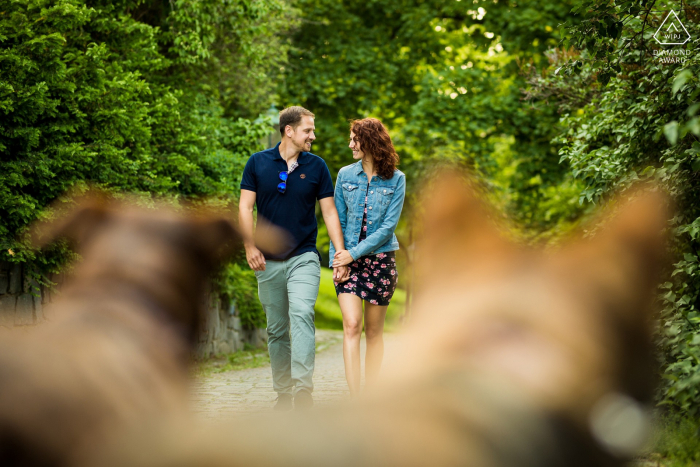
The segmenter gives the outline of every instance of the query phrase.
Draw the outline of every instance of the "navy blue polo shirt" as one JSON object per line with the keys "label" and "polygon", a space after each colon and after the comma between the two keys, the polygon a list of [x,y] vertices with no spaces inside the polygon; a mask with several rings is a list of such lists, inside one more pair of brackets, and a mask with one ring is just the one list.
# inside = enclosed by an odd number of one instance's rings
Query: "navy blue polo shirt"
{"label": "navy blue polo shirt", "polygon": [[287,231],[291,237],[291,245],[284,251],[275,255],[263,251],[265,258],[272,260],[284,260],[311,251],[316,252],[317,224],[315,213],[316,200],[334,196],[334,188],[329,170],[324,160],[310,152],[301,152],[297,160],[299,164],[289,176],[286,191],[283,195],[276,189],[279,182],[279,172],[287,170],[287,164],[280,154],[278,146],[253,154],[249,159],[242,174],[241,189],[256,192],[256,203],[258,216]]}

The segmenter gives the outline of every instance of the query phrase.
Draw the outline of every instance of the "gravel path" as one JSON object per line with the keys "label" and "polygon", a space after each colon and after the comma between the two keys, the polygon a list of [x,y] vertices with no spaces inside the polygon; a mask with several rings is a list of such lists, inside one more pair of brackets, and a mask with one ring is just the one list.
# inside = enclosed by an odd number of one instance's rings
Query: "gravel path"
{"label": "gravel path", "polygon": [[[193,383],[192,392],[193,409],[196,414],[206,419],[220,419],[242,414],[252,414],[258,412],[270,411],[275,402],[276,394],[272,389],[272,381],[270,365],[266,365],[261,367],[215,374],[200,378]],[[348,392],[344,374],[344,366],[342,354],[342,331],[316,330],[317,350],[314,380],[315,387],[314,394],[316,407],[332,404],[347,398]],[[663,467],[665,464],[650,460],[639,460],[629,464],[629,467]],[[385,355],[391,352],[395,335],[385,333]],[[365,345],[363,337],[361,353],[364,359]]]}
{"label": "gravel path", "polygon": [[[214,374],[196,380],[192,387],[192,399],[194,412],[206,418],[221,418],[238,413],[248,413],[269,410],[274,405],[277,394],[272,389],[271,370],[269,364],[262,367]],[[344,366],[342,354],[342,331],[316,330],[317,352],[314,379],[314,397],[316,406],[322,406],[346,398],[348,394],[344,373]],[[362,345],[362,355],[364,355],[364,339]]]}

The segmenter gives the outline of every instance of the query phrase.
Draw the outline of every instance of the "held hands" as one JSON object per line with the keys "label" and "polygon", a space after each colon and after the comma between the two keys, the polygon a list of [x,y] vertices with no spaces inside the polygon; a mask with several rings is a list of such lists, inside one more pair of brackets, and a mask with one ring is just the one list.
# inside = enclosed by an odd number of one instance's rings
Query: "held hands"
{"label": "held hands", "polygon": [[335,253],[334,258],[333,264],[332,264],[334,268],[347,265],[351,263],[353,259],[348,250],[340,250]]}
{"label": "held hands", "polygon": [[249,265],[254,271],[264,271],[266,263],[264,256],[261,251],[254,246],[245,246],[246,258]]}
{"label": "held hands", "polygon": [[346,266],[342,266],[338,267],[333,267],[333,279],[336,284],[345,282],[345,281],[349,280],[350,276],[350,269]]}

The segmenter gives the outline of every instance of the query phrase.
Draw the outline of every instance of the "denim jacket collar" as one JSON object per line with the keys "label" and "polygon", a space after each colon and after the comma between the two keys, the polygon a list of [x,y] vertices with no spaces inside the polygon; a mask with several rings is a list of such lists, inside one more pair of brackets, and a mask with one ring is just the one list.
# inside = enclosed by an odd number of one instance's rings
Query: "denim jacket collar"
{"label": "denim jacket collar", "polygon": [[[364,172],[364,169],[362,165],[362,160],[359,160],[358,162],[354,164],[354,174],[358,176]],[[376,177],[383,180],[378,174]]]}
{"label": "denim jacket collar", "polygon": [[356,163],[355,164],[355,174],[359,176],[364,170],[362,164],[362,160],[360,160]]}

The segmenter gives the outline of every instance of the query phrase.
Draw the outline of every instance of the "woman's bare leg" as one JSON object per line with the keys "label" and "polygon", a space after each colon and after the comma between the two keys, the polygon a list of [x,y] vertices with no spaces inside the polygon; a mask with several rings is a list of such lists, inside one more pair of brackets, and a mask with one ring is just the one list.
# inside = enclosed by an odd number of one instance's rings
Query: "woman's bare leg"
{"label": "woman's bare leg", "polygon": [[384,346],[383,335],[385,319],[388,306],[383,306],[375,305],[365,302],[365,325],[366,347],[365,372],[366,384],[371,385],[376,379],[380,370],[384,353]]}
{"label": "woman's bare leg", "polygon": [[361,377],[360,362],[360,340],[362,329],[362,300],[353,294],[341,293],[338,298],[343,318],[343,353],[346,378],[351,396],[355,396],[359,393]]}

